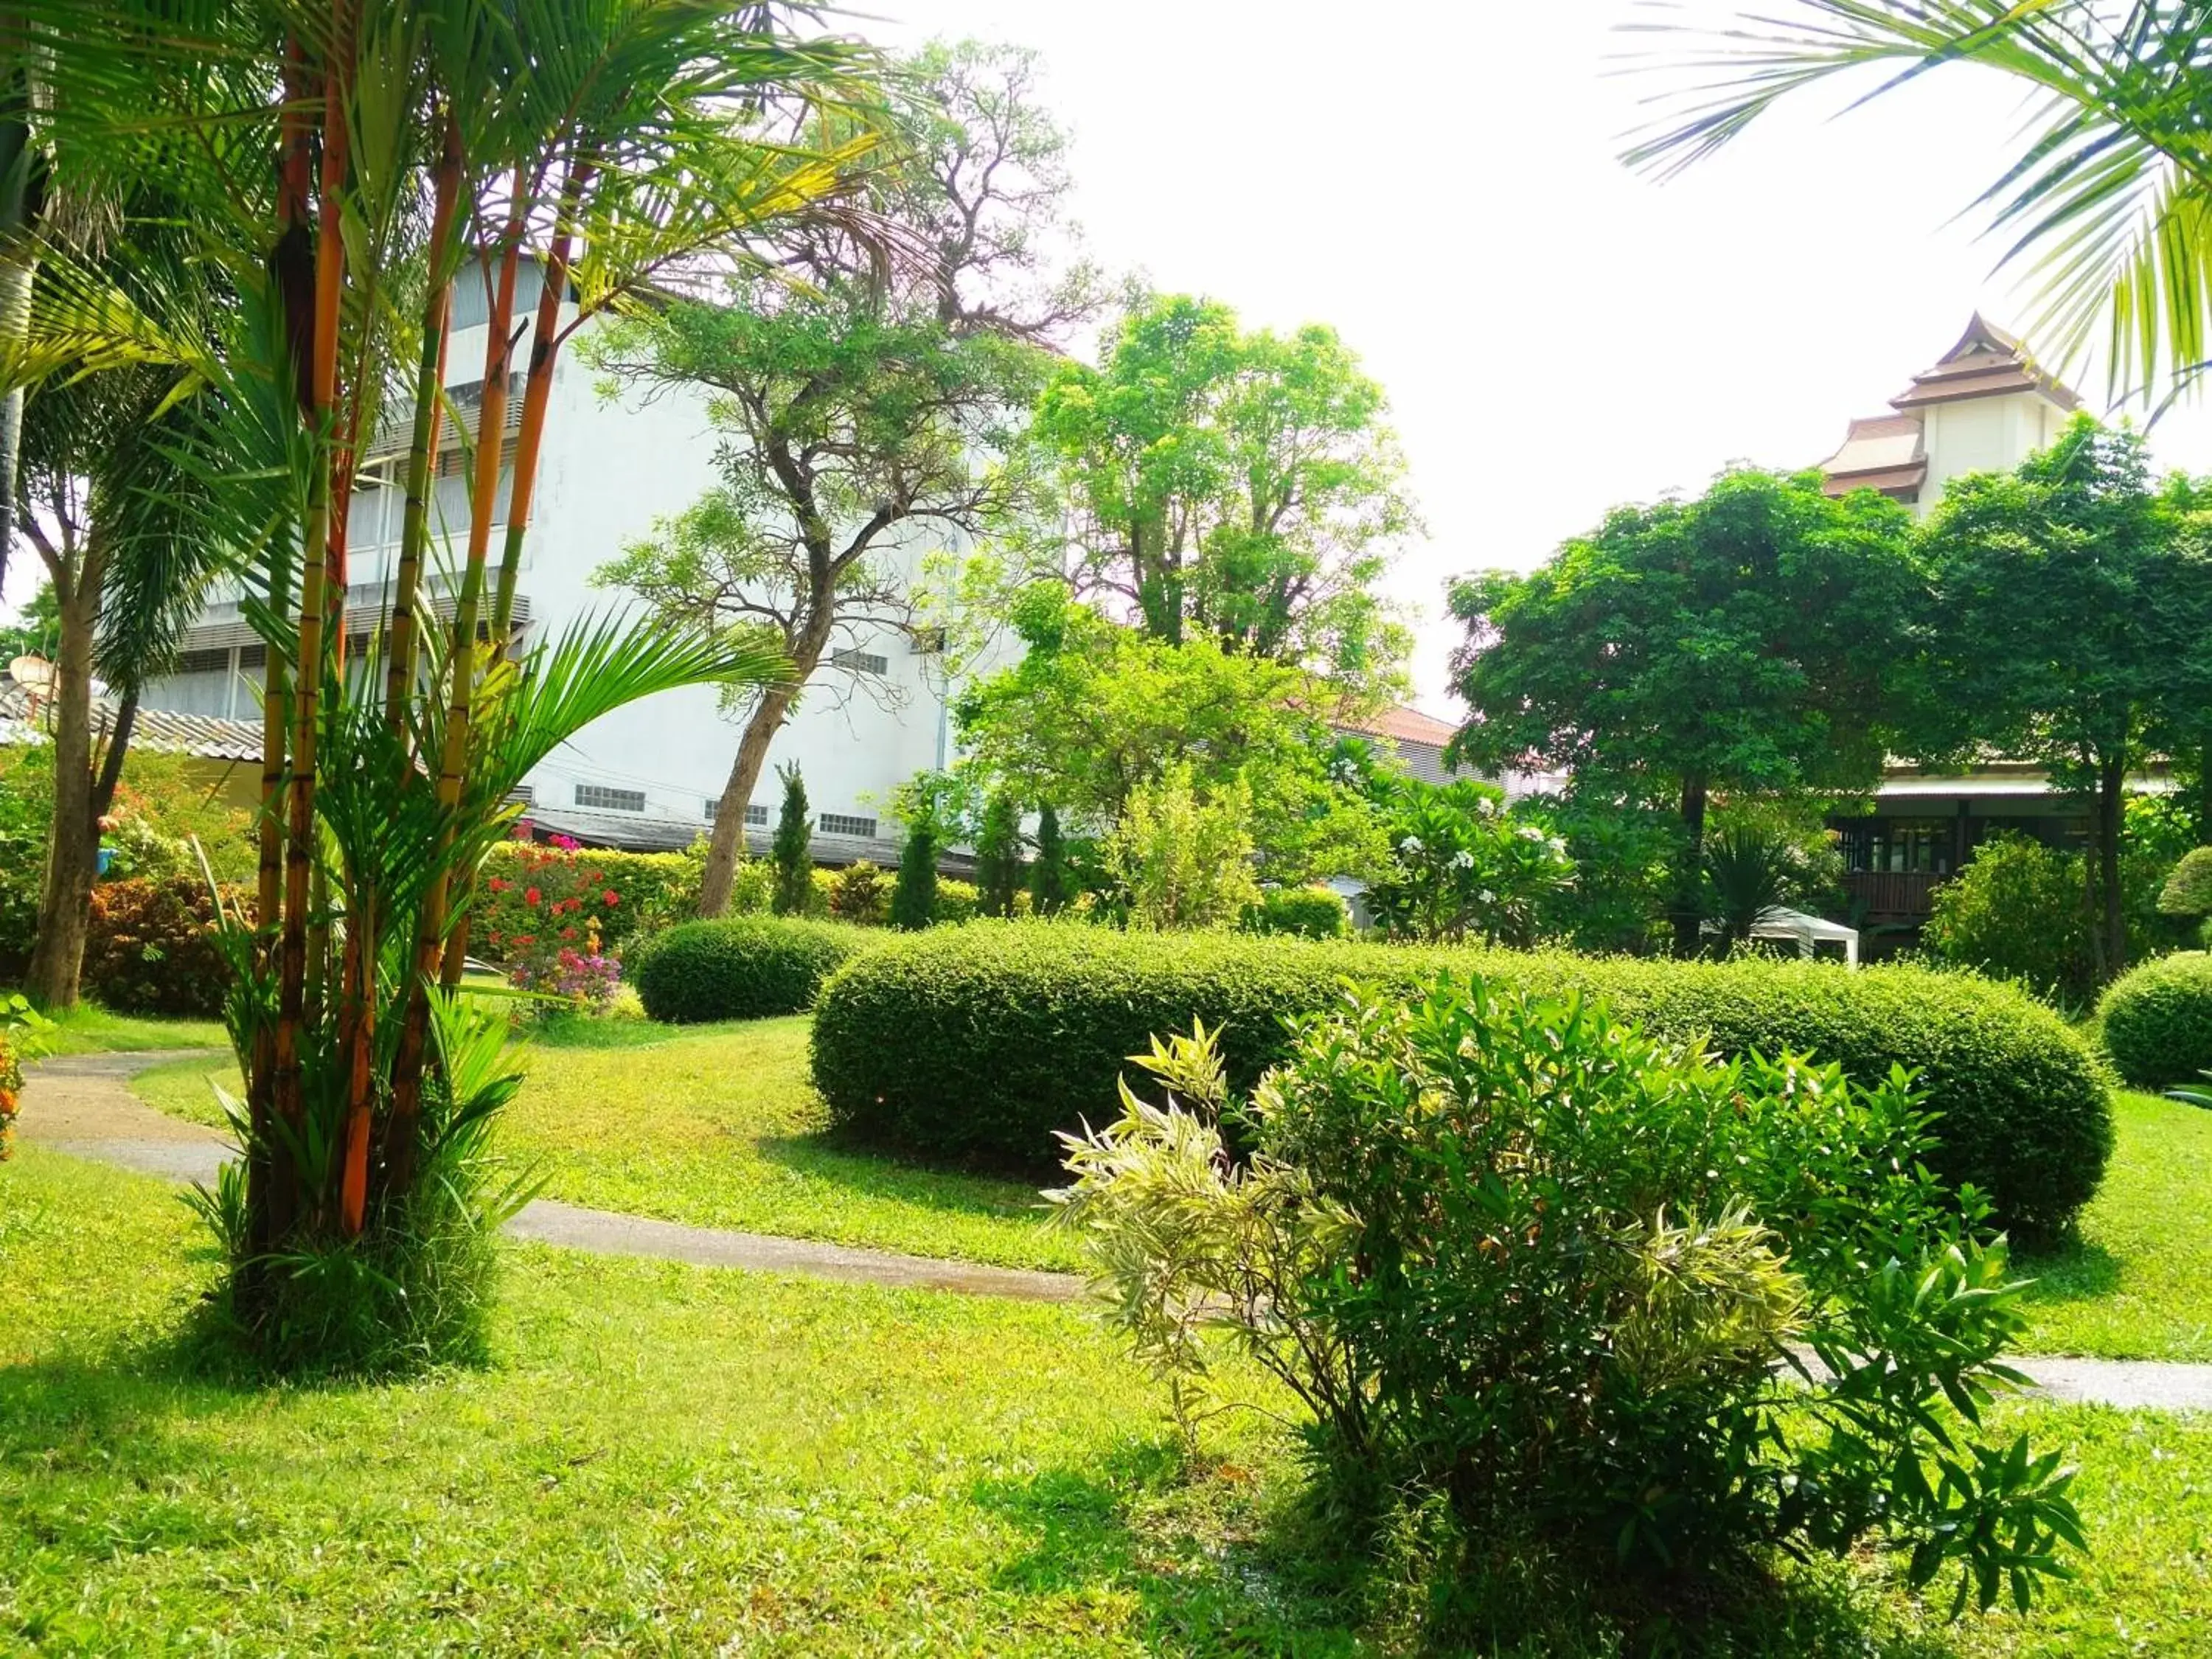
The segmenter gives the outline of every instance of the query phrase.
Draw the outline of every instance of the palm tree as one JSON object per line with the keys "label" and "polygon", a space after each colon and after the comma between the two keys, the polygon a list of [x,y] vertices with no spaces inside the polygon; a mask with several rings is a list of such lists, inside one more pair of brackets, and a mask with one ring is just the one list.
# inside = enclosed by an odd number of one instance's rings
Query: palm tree
{"label": "palm tree", "polygon": [[1979,198],[1995,229],[2010,238],[2003,260],[2031,259],[2045,307],[2035,325],[2063,363],[2079,359],[2102,325],[2114,402],[2134,398],[2162,410],[2212,366],[2212,152],[2202,117],[2212,100],[2212,5],[2153,0],[1781,0],[1717,34],[1660,25],[1657,32],[1702,39],[1680,63],[1698,82],[1623,159],[1665,176],[1694,163],[1737,137],[1784,96],[1862,69],[1889,72],[1861,103],[1935,70],[1966,64],[2007,75],[2038,95],[2015,159]]}
{"label": "palm tree", "polygon": [[[471,1301],[430,1281],[453,1235],[482,1236],[502,1204],[479,1181],[484,1127],[515,1085],[495,1030],[458,995],[477,867],[514,818],[507,797],[553,747],[623,703],[684,684],[780,681],[788,665],[762,647],[606,620],[515,650],[507,629],[556,354],[581,319],[845,189],[872,143],[868,53],[845,40],[796,37],[773,6],[713,0],[22,0],[46,50],[57,133],[118,167],[154,166],[190,206],[199,258],[222,271],[238,303],[214,337],[194,343],[96,280],[59,281],[12,376],[20,383],[70,341],[128,360],[165,361],[207,389],[190,431],[172,446],[206,539],[240,576],[244,613],[267,644],[258,904],[226,918],[238,980],[227,1013],[247,1086],[235,1118],[246,1159],[205,1202],[231,1255],[230,1308],[267,1349],[318,1365],[437,1351],[434,1310]],[[451,285],[484,282],[491,315],[466,538],[443,628],[421,601],[435,554],[423,501],[442,408]],[[350,617],[346,515],[357,463],[391,403],[409,416],[408,512],[398,577],[373,616]],[[534,256],[545,276],[511,455],[503,442],[518,272]],[[499,567],[489,559],[502,483],[510,503]]]}

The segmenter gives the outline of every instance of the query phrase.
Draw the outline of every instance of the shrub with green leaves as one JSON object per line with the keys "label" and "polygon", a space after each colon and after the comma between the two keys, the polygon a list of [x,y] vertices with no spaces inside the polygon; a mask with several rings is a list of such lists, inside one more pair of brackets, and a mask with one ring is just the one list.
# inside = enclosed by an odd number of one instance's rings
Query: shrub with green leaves
{"label": "shrub with green leaves", "polygon": [[1348,913],[1343,899],[1329,888],[1313,886],[1265,890],[1257,903],[1247,908],[1239,923],[1243,931],[1252,933],[1286,935],[1313,939],[1333,939],[1343,936],[1348,929]]}
{"label": "shrub with green leaves", "polygon": [[804,1012],[813,1005],[822,984],[836,969],[869,945],[872,934],[857,927],[789,917],[751,916],[689,922],[651,940],[634,965],[633,978],[648,1018],[678,1024],[763,1018]]}
{"label": "shrub with green leaves", "polygon": [[[119,1012],[210,1018],[221,1015],[233,981],[232,968],[216,933],[215,901],[202,878],[193,877],[101,882],[93,890],[81,981],[87,994]],[[228,907],[252,908],[252,894],[234,888],[222,895]]]}
{"label": "shrub with green leaves", "polygon": [[1220,1029],[1232,1086],[1243,1092],[1290,1051],[1285,1020],[1332,1006],[1346,980],[1406,991],[1443,967],[1480,972],[1499,987],[1589,994],[1668,1041],[1708,1036],[1722,1054],[1801,1053],[1841,1064],[1856,1081],[1880,1081],[1898,1064],[1919,1071],[1937,1121],[1936,1172],[1987,1192],[2004,1226],[2029,1232],[2059,1230],[2097,1189],[2112,1144],[2109,1092],[2096,1058],[2064,1021],[2019,990],[1973,977],[1899,965],[1848,971],[1835,964],[1755,959],[1726,963],[1587,958],[1560,953],[1459,951],[1224,934],[1146,935],[1073,923],[978,922],[900,939],[843,970],[824,990],[813,1035],[813,1074],[834,1118],[865,1138],[934,1155],[981,1156],[1034,1166],[1050,1158],[1054,1134],[1110,1116],[1125,1057],[1143,1050],[1153,1032],[1188,1030],[1195,1018]]}
{"label": "shrub with green leaves", "polygon": [[2121,977],[2106,991],[2098,1006],[2104,1042],[2118,1070],[2128,1082],[2147,1088],[2192,1080],[2212,1069],[2212,954],[2185,951],[2143,963]]}
{"label": "shrub with green leaves", "polygon": [[861,925],[882,925],[887,921],[890,890],[884,872],[871,860],[860,860],[833,874],[830,878],[828,904],[829,915],[840,921]]}
{"label": "shrub with green leaves", "polygon": [[[1982,1234],[1978,1199],[1948,1192],[1925,1170],[1926,1122],[1901,1073],[1854,1085],[1838,1067],[1754,1057],[1728,1062],[1613,1021],[1600,1007],[1443,975],[1413,995],[1362,996],[1303,1023],[1285,1061],[1245,1103],[1233,1099],[1210,1032],[1154,1045],[1143,1063],[1169,1091],[1158,1103],[1122,1086],[1120,1120],[1065,1139],[1074,1184],[1054,1194],[1117,1323],[1166,1381],[1187,1437],[1221,1381],[1202,1332],[1220,1329],[1311,1412],[1324,1474],[1353,1515],[1433,1498],[1471,1538],[1538,1539],[1573,1574],[1706,1578],[1742,1571],[1762,1547],[1845,1553],[1870,1535],[1900,1551],[1915,1588],[1957,1566],[1960,1601],[2027,1603],[2082,1532],[2057,1455],[1990,1437],[1982,1408],[2010,1376],[2000,1358],[2022,1326],[2002,1245]],[[1231,1158],[1218,1127],[1227,1112],[1257,1127],[1251,1157]]]}
{"label": "shrub with green leaves", "polygon": [[[518,839],[499,843],[488,854],[481,872],[483,892],[471,930],[471,951],[498,963],[510,960],[507,944],[517,933],[542,929],[543,918],[521,899],[534,885],[548,896],[574,893],[592,901],[586,906],[604,950],[620,956],[628,942],[646,932],[672,925],[696,908],[700,869],[686,853],[635,853],[601,848],[580,849],[563,837],[547,844]],[[609,890],[617,895],[613,905],[605,902]]]}
{"label": "shrub with green leaves", "polygon": [[2187,851],[2166,878],[2160,891],[2157,907],[2161,915],[2182,918],[2212,917],[2212,847],[2198,847]]}

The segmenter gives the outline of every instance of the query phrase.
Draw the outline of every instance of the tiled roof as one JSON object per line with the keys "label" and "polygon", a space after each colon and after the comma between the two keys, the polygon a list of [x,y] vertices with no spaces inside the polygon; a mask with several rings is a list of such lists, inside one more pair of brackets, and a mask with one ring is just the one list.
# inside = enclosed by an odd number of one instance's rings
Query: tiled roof
{"label": "tiled roof", "polygon": [[1339,721],[1340,730],[1389,738],[1400,743],[1418,743],[1440,748],[1449,744],[1458,730],[1454,725],[1408,706],[1393,706],[1371,717]]}
{"label": "tiled roof", "polygon": [[1935,366],[1914,376],[1911,386],[1891,402],[1893,408],[1909,410],[1939,403],[2036,391],[2069,412],[2080,406],[2079,395],[2038,367],[2021,340],[1988,323],[1978,313],[1972,318],[1965,333]]}
{"label": "tiled roof", "polygon": [[[258,763],[261,757],[261,732],[257,724],[210,716],[140,708],[134,720],[130,745],[149,751],[181,754],[212,760]],[[51,713],[45,698],[34,699],[28,688],[0,673],[0,746],[46,742],[50,738]],[[94,741],[104,738],[116,716],[116,705],[112,698],[95,697],[93,713]]]}

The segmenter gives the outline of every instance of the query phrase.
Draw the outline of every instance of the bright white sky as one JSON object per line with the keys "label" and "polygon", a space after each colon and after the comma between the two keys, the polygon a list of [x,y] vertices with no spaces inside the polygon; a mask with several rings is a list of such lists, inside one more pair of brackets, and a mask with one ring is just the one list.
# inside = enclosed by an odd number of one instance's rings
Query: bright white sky
{"label": "bright white sky", "polygon": [[[1421,704],[1449,717],[1442,584],[1453,572],[1534,564],[1615,503],[1698,487],[1731,459],[1797,466],[1831,453],[1850,416],[1873,413],[1952,343],[1975,308],[2018,329],[2031,313],[1966,206],[2000,173],[2023,106],[2008,82],[1972,68],[1954,70],[1836,120],[1842,96],[1781,109],[1723,155],[1663,187],[1627,172],[1613,159],[1654,81],[1622,72],[1621,55],[1650,44],[1614,27],[1646,11],[1630,0],[1446,0],[1367,9],[1289,0],[861,0],[878,18],[847,23],[892,44],[963,35],[1032,45],[1046,56],[1048,100],[1074,137],[1079,214],[1102,264],[1228,301],[1255,325],[1334,324],[1388,389],[1431,534],[1407,551],[1395,586],[1425,614],[1415,672]],[[2166,464],[2212,471],[2212,410],[2170,416],[2154,436]],[[1684,0],[1688,15],[1732,15],[1730,0]],[[2074,380],[2097,401],[2103,374],[2092,368]]]}
{"label": "bright white sky", "polygon": [[[1958,215],[2000,173],[2023,106],[2008,82],[1973,68],[1955,69],[1836,120],[1844,96],[1778,110],[1723,155],[1663,187],[1626,171],[1614,158],[1654,81],[1620,74],[1622,55],[1650,46],[1614,26],[1653,13],[1626,0],[1456,0],[1369,7],[1280,0],[873,0],[891,20],[863,31],[891,40],[967,35],[1029,44],[1046,56],[1048,100],[1074,136],[1078,206],[1093,254],[1110,270],[1139,268],[1161,289],[1197,291],[1232,304],[1249,324],[1334,324],[1389,392],[1431,535],[1407,555],[1396,586],[1427,612],[1415,675],[1421,704],[1449,717],[1442,585],[1450,574],[1486,566],[1529,567],[1616,503],[1698,487],[1731,459],[1802,466],[1832,453],[1851,416],[1874,413],[1954,342],[1977,307],[2002,325],[2024,327],[2032,309],[1992,269],[2002,248]],[[2166,464],[2212,471],[2212,410],[2170,415],[2154,436]],[[1725,0],[1685,0],[1686,15],[1733,16]],[[2074,382],[2101,404],[2101,368]]]}

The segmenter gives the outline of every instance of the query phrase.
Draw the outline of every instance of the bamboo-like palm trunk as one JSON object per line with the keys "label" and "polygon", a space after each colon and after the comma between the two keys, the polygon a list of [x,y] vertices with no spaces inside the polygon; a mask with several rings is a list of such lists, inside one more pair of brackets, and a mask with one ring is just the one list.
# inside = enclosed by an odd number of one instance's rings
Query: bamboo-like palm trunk
{"label": "bamboo-like palm trunk", "polygon": [[441,973],[448,915],[452,825],[465,784],[476,665],[476,632],[502,454],[514,295],[526,210],[524,179],[518,169],[489,309],[485,368],[479,410],[467,547],[447,665],[448,703],[435,793],[441,823],[437,866],[424,894],[414,949],[414,972],[399,1038],[387,1135],[387,1157],[393,1188],[404,1191],[412,1178],[415,1129],[421,1107],[421,1068],[428,1036],[428,986]]}
{"label": "bamboo-like palm trunk", "polygon": [[430,482],[439,441],[447,347],[450,338],[451,284],[441,274],[448,265],[464,161],[458,122],[448,115],[434,181],[434,206],[428,257],[431,281],[424,301],[414,414],[407,467],[400,549],[392,594],[386,690],[386,717],[395,730],[403,726],[414,689],[417,592],[428,534]]}
{"label": "bamboo-like palm trunk", "polygon": [[[583,192],[588,188],[592,171],[588,162],[571,165],[562,190],[556,229],[549,246],[532,330],[531,351],[510,482],[507,518],[489,629],[489,655],[495,663],[507,654],[521,554],[526,537],[540,452],[561,340],[559,313],[573,251],[573,228]],[[471,929],[469,911],[465,908],[446,939],[441,969],[441,982],[447,990],[459,987],[464,976]]]}
{"label": "bamboo-like palm trunk", "polygon": [[287,820],[274,1102],[277,1115],[297,1130],[304,1117],[301,1060],[308,992],[308,920],[315,848],[314,817],[319,705],[328,605],[327,561],[338,459],[330,423],[336,400],[344,263],[340,198],[346,179],[349,131],[345,118],[346,0],[335,0],[340,25],[325,85],[307,414],[319,450],[309,484],[301,577]]}

